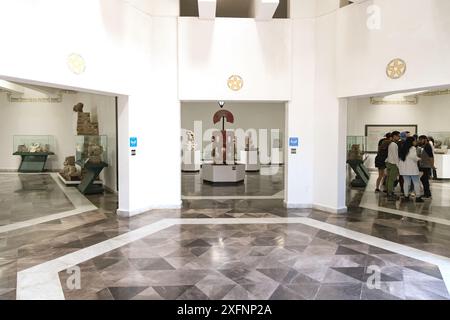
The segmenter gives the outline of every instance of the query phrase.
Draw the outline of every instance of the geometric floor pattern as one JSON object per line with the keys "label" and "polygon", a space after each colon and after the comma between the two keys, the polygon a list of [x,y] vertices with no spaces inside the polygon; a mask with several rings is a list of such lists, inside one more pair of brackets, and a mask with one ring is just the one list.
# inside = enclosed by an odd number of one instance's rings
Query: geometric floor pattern
{"label": "geometric floor pattern", "polygon": [[[311,299],[344,300],[450,299],[438,267],[433,265],[301,224],[252,225],[177,225],[80,264],[81,274],[81,290],[71,290],[65,285],[70,275],[60,271],[60,278],[66,299],[99,299],[103,300],[158,299],[204,300],[208,299],[241,300],[293,299],[298,300]],[[377,288],[370,288],[367,284],[375,265],[381,272]]]}
{"label": "geometric floor pattern", "polygon": [[[63,272],[59,274],[66,298],[71,299],[299,299],[449,299],[440,271],[436,266],[377,248],[299,223],[291,224],[261,224],[241,225],[223,224],[201,225],[179,224],[80,264],[82,288],[71,292],[66,285],[67,273]],[[280,199],[203,200],[183,201],[183,208],[156,210],[127,219],[121,219],[116,215],[117,197],[112,194],[88,196],[88,199],[99,209],[6,232],[0,233],[0,299],[15,299],[18,272],[94,245],[167,218],[181,219],[224,218],[270,218],[305,217],[339,227],[450,258],[450,224],[427,221],[427,217],[437,217],[450,220],[450,197],[447,192],[450,184],[433,182],[433,199],[421,204],[397,202],[387,204],[381,194],[378,210],[360,207],[364,190],[348,189],[348,214],[333,214],[311,209],[285,209]],[[69,199],[47,174],[29,175],[0,174],[0,225],[16,222],[74,209]],[[369,289],[366,282],[370,274],[366,271],[374,266],[380,267],[382,273],[379,289]],[[270,195],[282,186],[260,188],[256,185],[247,191],[247,195]],[[413,218],[383,211],[386,207],[420,215]],[[248,181],[256,181],[252,175]],[[226,189],[231,193],[237,190]]]}

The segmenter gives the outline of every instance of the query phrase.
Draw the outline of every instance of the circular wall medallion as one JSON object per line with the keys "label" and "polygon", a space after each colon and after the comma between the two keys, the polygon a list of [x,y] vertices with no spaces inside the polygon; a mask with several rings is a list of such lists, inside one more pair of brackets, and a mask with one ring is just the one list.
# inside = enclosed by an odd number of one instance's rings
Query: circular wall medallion
{"label": "circular wall medallion", "polygon": [[406,72],[407,67],[405,61],[401,59],[397,58],[389,62],[386,69],[386,73],[389,78],[394,79],[398,79],[402,77]]}
{"label": "circular wall medallion", "polygon": [[86,64],[84,59],[81,55],[74,53],[73,53],[68,56],[67,60],[67,64],[69,68],[74,74],[79,75],[85,72],[86,68]]}
{"label": "circular wall medallion", "polygon": [[233,75],[231,76],[230,76],[227,83],[229,88],[234,91],[238,91],[242,89],[244,83],[242,77],[241,77],[238,75]]}

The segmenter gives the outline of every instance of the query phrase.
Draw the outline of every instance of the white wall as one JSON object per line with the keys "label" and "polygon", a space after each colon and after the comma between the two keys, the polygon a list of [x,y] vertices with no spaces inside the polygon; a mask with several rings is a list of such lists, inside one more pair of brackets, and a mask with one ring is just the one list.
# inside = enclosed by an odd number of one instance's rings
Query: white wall
{"label": "white wall", "polygon": [[[18,150],[13,150],[13,135],[51,135],[55,137],[55,147],[54,151],[56,155],[48,158],[46,169],[55,170],[60,169],[66,156],[75,155],[75,136],[72,107],[77,103],[75,94],[64,94],[62,103],[12,103],[8,100],[6,92],[0,92],[0,118],[2,123],[0,127],[0,169],[5,170],[18,170],[20,162],[20,157],[11,154]],[[42,97],[44,95],[33,93],[32,97]],[[31,96],[30,91],[26,91],[24,95]]]}
{"label": "white wall", "polygon": [[[437,86],[441,86],[450,84],[450,24],[450,0],[373,0],[347,6],[338,11],[337,32],[337,62],[338,70],[337,83],[338,87],[337,94],[341,97],[355,96]],[[403,77],[397,80],[390,79],[386,74],[386,66],[393,58],[402,58],[407,64],[407,72]],[[375,5],[379,7],[381,26],[380,30],[370,30],[367,26],[368,15],[367,10],[370,5]]]}
{"label": "white wall", "polygon": [[[48,158],[46,169],[54,171],[60,170],[66,157],[75,155],[76,115],[73,111],[73,106],[80,101],[85,104],[84,111],[89,112],[95,111],[99,121],[100,134],[106,134],[109,140],[108,151],[108,162],[110,166],[102,172],[102,178],[109,189],[116,190],[116,133],[115,104],[114,97],[81,93],[73,94],[63,94],[62,103],[10,103],[6,93],[0,93],[0,119],[2,119],[2,126],[0,126],[0,170],[17,170],[20,163],[20,157],[12,155],[13,151],[13,135],[53,135],[55,140],[55,155]],[[45,96],[34,91],[26,90],[24,97],[43,97]]]}
{"label": "white wall", "polygon": [[[365,126],[371,124],[389,125],[404,124],[418,125],[419,134],[428,134],[432,132],[450,132],[450,95],[439,95],[437,96],[420,96],[417,105],[399,105],[395,104],[379,105],[372,105],[369,98],[355,98],[349,100],[348,111],[348,135],[353,136],[365,136]],[[370,168],[375,168],[374,161],[375,155],[370,155],[366,165]]]}
{"label": "white wall", "polygon": [[[269,103],[259,102],[237,103],[231,102],[226,104],[224,108],[232,112],[235,120],[234,124],[226,123],[226,129],[242,129],[246,131],[249,129],[255,129],[259,133],[259,129],[266,129],[268,133],[265,140],[263,135],[261,140],[257,139],[253,142],[261,143],[267,147],[268,152],[264,158],[270,157],[271,133],[271,129],[278,129],[280,133],[280,137],[284,140],[285,132],[285,103]],[[211,128],[221,129],[221,123],[214,125],[212,120],[215,112],[219,110],[219,105],[215,102],[185,102],[181,104],[181,128],[194,131],[194,121],[202,121],[203,150],[211,143],[211,136],[204,133]],[[196,141],[199,146],[201,137],[196,136]],[[242,143],[241,148],[246,143],[242,141],[238,144]]]}
{"label": "white wall", "polygon": [[[119,95],[119,165],[119,213],[125,215],[139,213],[155,207],[179,207],[181,202],[179,150],[179,104],[177,98],[177,2],[164,0],[135,1],[111,0],[48,0],[44,1],[28,0],[2,0],[0,14],[0,28],[4,31],[2,41],[7,44],[0,52],[0,78],[17,80],[57,87],[72,88],[82,91]],[[73,52],[81,54],[86,62],[86,71],[81,75],[72,74],[67,66],[67,56]],[[135,157],[131,157],[128,142],[130,136],[137,136],[140,146]],[[165,137],[164,141],[157,139],[162,133]],[[149,16],[149,9],[155,17]],[[148,181],[158,181],[157,185]]]}
{"label": "white wall", "polygon": [[[179,70],[179,99],[185,101],[214,100],[255,101],[289,101],[291,96],[291,34],[290,21],[283,19],[275,19],[271,21],[255,21],[254,19],[218,18],[214,20],[200,20],[196,18],[182,17],[179,21],[179,52],[178,56]],[[229,89],[227,85],[227,79],[232,75],[240,75],[244,81],[243,89],[237,92]]]}

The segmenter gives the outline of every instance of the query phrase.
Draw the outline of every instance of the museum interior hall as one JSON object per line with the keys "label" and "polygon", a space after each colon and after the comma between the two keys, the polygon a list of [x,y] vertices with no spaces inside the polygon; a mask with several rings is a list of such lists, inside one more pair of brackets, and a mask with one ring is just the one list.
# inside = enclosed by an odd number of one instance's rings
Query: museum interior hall
{"label": "museum interior hall", "polygon": [[286,103],[280,102],[232,102],[219,101],[215,102],[181,102],[181,142],[182,197],[183,201],[196,200],[210,200],[214,201],[227,200],[279,200],[280,207],[283,207],[284,191],[284,160],[285,113]]}
{"label": "museum interior hall", "polygon": [[[450,158],[448,152],[448,148],[450,141],[450,126],[446,120],[450,115],[450,89],[446,87],[435,88],[349,99],[348,106],[347,169],[347,183],[348,187],[347,202],[369,209],[381,209],[400,216],[406,213],[416,218],[431,219],[445,219],[449,217],[450,198],[449,194],[450,186]],[[395,199],[389,199],[387,194],[389,170],[386,166],[388,153],[387,149],[393,138],[386,139],[386,135],[396,131],[400,133],[398,144],[398,154],[401,155],[402,144],[410,137],[414,144],[416,156],[412,161],[416,163],[415,173],[421,180],[417,182],[420,190],[414,189],[414,184],[410,183],[410,190],[404,191],[405,187],[402,176],[410,172],[403,173],[399,163],[399,173],[395,178],[394,185]],[[426,147],[429,148],[433,159],[432,163],[425,163]],[[405,197],[408,193],[412,198]],[[420,198],[425,201],[416,201]]]}
{"label": "museum interior hall", "polygon": [[0,69],[0,300],[183,300],[207,302],[211,300],[259,301],[282,300],[450,300],[450,73],[450,0],[69,0],[62,1],[2,0],[0,4],[0,27],[3,31]]}

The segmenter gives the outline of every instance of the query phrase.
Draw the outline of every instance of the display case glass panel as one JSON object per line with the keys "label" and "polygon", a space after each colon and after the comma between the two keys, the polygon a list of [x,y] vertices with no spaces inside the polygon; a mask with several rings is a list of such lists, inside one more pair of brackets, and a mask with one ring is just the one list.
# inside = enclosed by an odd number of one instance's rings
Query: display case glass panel
{"label": "display case glass panel", "polygon": [[55,141],[54,136],[48,135],[13,135],[13,153],[40,153],[53,154],[55,150]]}
{"label": "display case glass panel", "polygon": [[450,147],[450,132],[429,132],[427,137],[433,137],[434,141],[435,153],[440,154],[447,154]]}
{"label": "display case glass panel", "polygon": [[78,135],[76,138],[76,161],[80,164],[84,164],[88,162],[94,164],[98,164],[103,162],[108,164],[107,151],[107,135],[91,136]]}

